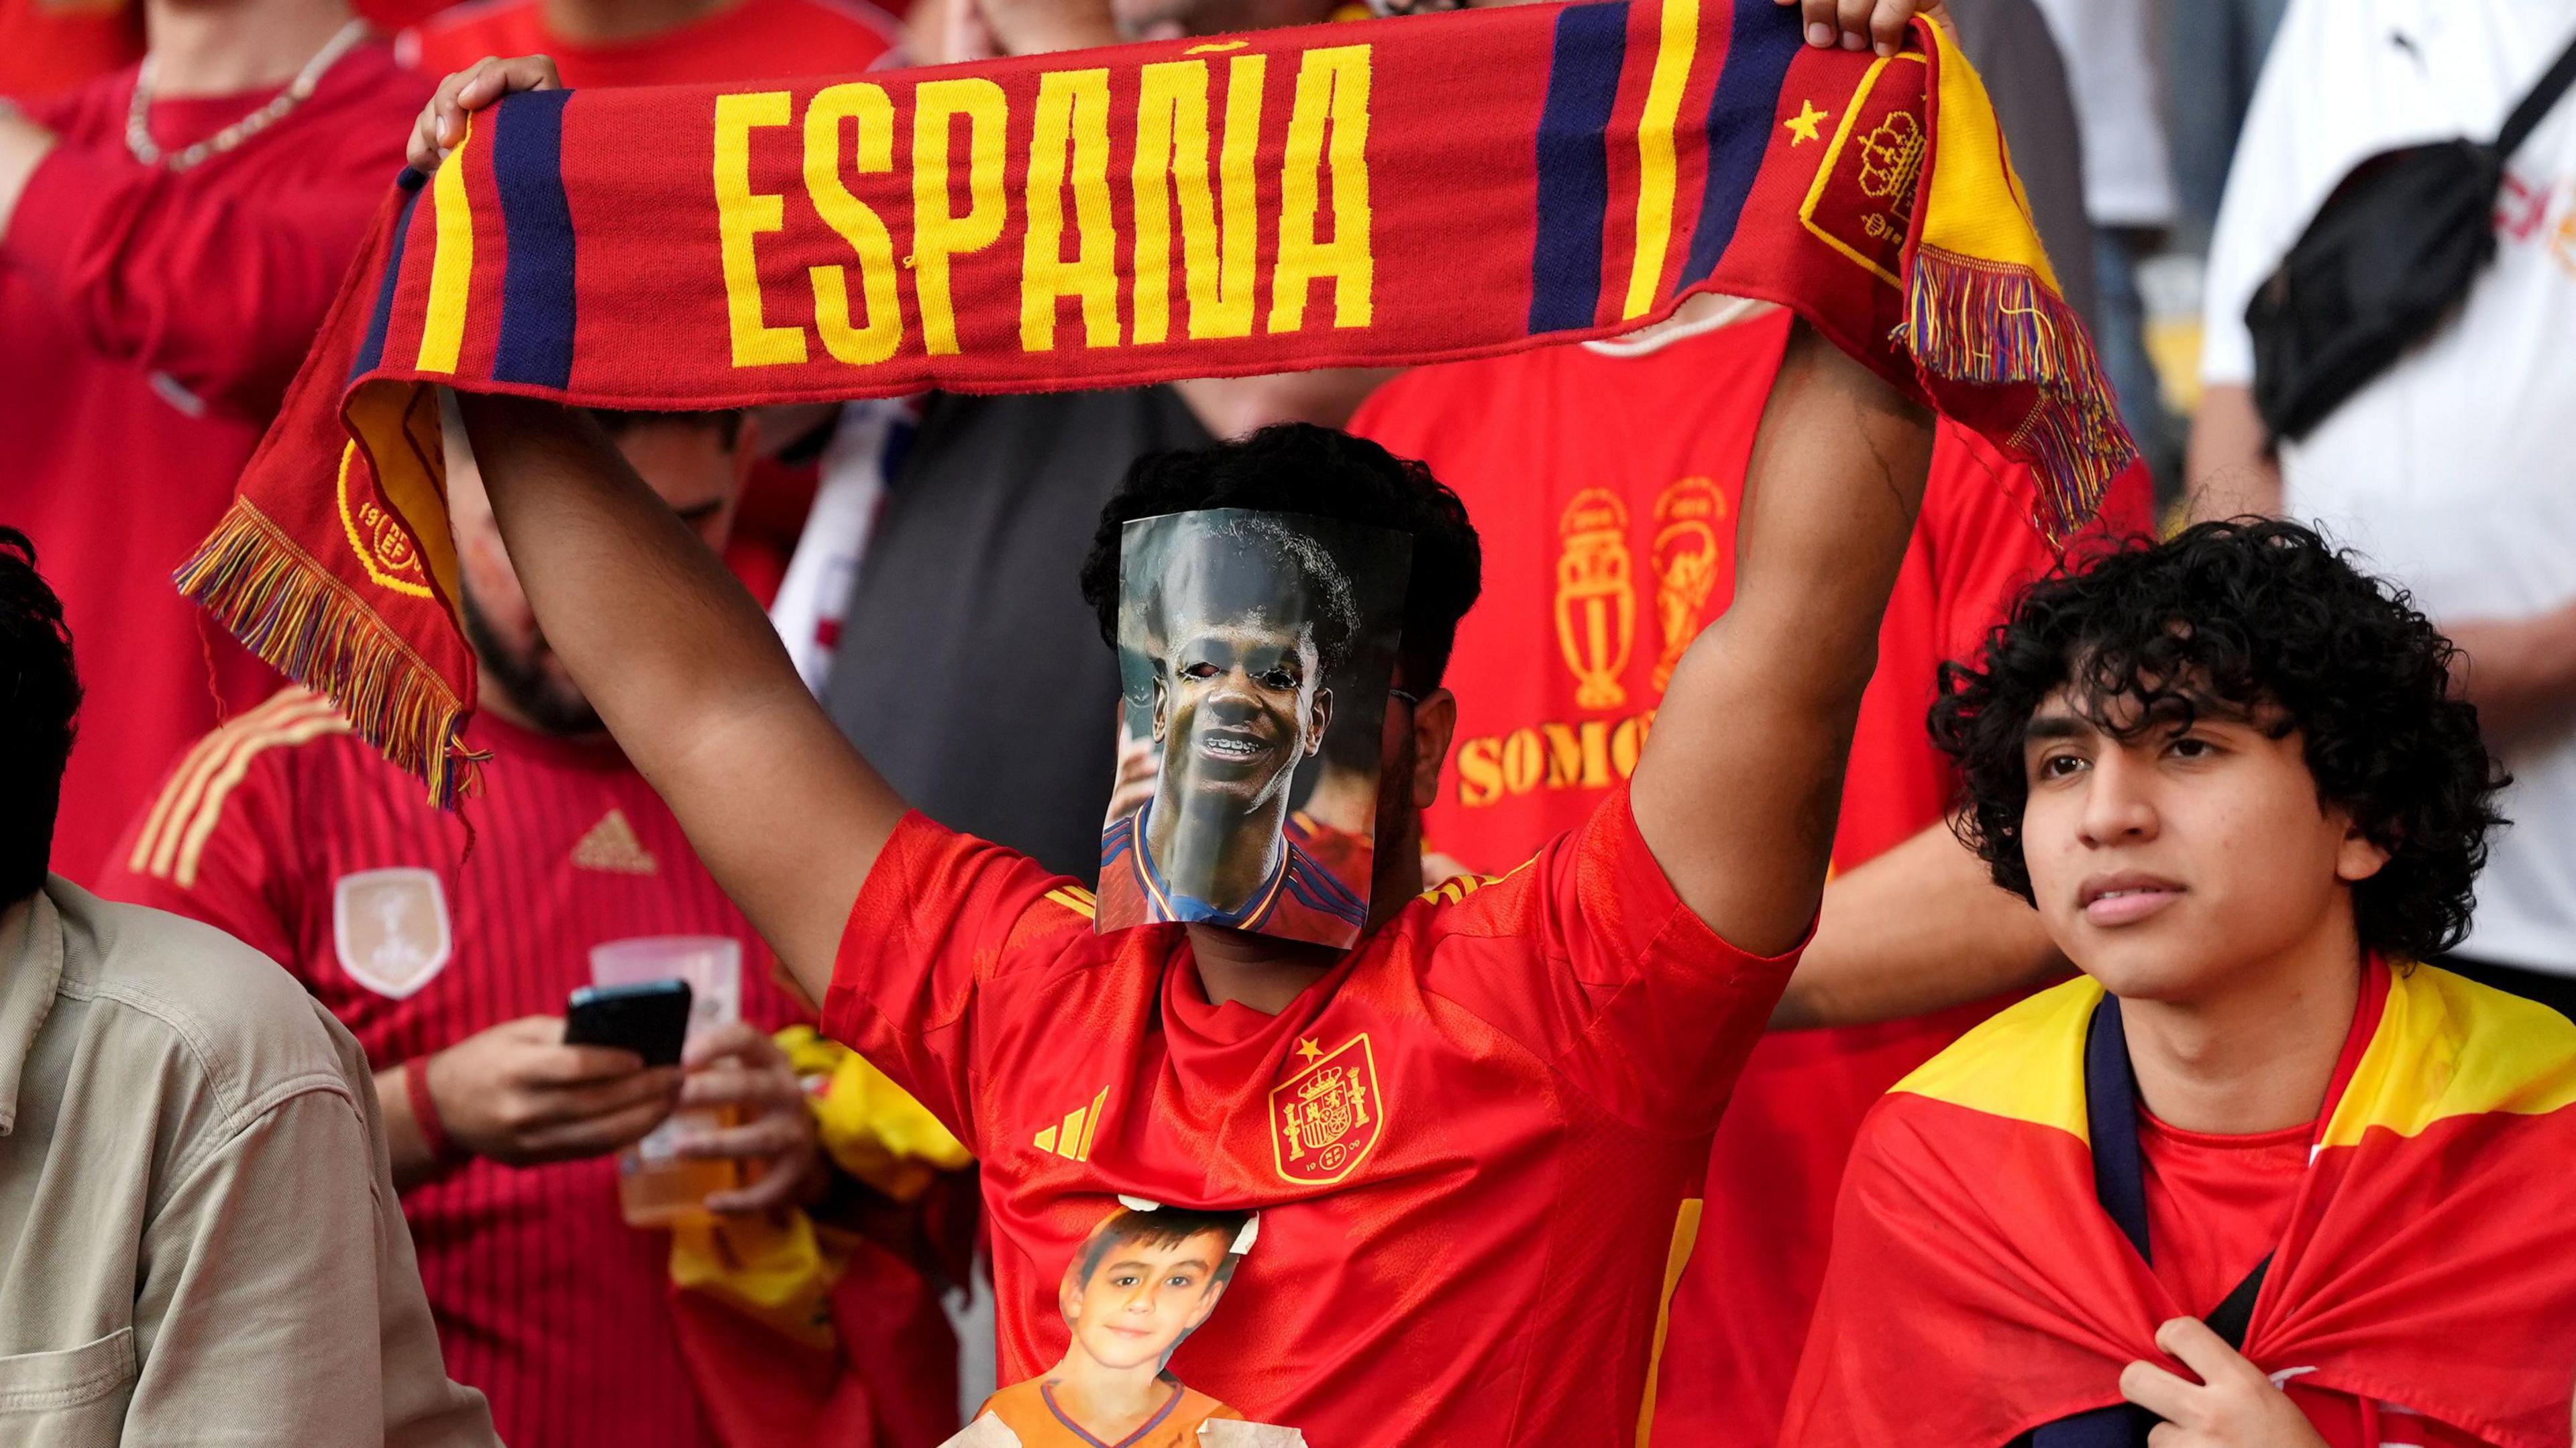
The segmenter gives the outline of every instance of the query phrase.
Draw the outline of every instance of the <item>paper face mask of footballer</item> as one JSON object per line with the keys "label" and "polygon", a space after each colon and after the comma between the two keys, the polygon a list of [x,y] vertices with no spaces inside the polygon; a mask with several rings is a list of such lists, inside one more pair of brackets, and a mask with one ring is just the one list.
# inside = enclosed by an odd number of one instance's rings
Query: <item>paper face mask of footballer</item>
{"label": "paper face mask of footballer", "polygon": [[1123,688],[1121,778],[1104,838],[1096,927],[1102,931],[1166,921],[1204,923],[1340,947],[1353,945],[1368,918],[1382,724],[1401,623],[1412,541],[1397,532],[1289,513],[1215,509],[1143,518],[1125,524],[1121,545],[1119,647]]}

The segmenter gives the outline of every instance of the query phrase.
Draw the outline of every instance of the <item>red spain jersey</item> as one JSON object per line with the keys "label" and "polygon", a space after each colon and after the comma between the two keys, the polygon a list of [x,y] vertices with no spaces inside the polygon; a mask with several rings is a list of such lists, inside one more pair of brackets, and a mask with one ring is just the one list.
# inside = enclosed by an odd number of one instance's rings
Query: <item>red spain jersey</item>
{"label": "red spain jersey", "polygon": [[[1736,523],[1753,439],[1788,337],[1785,312],[1652,344],[1585,344],[1415,370],[1388,383],[1359,411],[1352,430],[1427,464],[1463,498],[1484,546],[1484,596],[1461,624],[1448,676],[1460,700],[1454,767],[1425,823],[1426,844],[1482,871],[1504,868],[1579,821],[1634,768],[1673,666],[1733,593]],[[1755,1051],[1717,1138],[1691,1259],[1674,1295],[1654,1411],[1658,1445],[1766,1444],[1774,1440],[1821,1279],[1840,1169],[1863,1114],[1882,1092],[1983,1014],[1975,1007],[1914,1022],[1768,1036]],[[1969,652],[2021,584],[2054,564],[2055,554],[2030,525],[2033,479],[1962,427],[1940,425],[1925,501],[1880,634],[1879,662],[1858,720],[1833,857],[1846,870],[1936,823],[1952,795],[1952,775],[1925,732],[1938,662]],[[2147,478],[2136,470],[2113,486],[2103,525],[2125,534],[2150,523]]]}
{"label": "red spain jersey", "polygon": [[[590,983],[590,948],[611,940],[658,935],[727,934],[744,945],[743,1015],[767,1030],[790,1024],[803,1012],[771,978],[768,951],[701,866],[658,796],[613,747],[538,736],[478,713],[468,743],[495,753],[462,817],[429,806],[418,781],[387,763],[319,697],[292,688],[208,736],[183,761],[102,870],[102,894],[191,916],[226,930],[287,966],[359,1039],[376,1069],[392,1068],[510,1019],[564,1012],[569,991]],[[671,1323],[668,1233],[630,1229],[620,1218],[613,1157],[519,1169],[477,1159],[403,1200],[452,1377],[487,1394],[502,1439],[518,1448],[697,1448],[710,1442]]]}
{"label": "red spain jersey", "polygon": [[855,902],[824,1010],[826,1032],[857,1047],[951,1126],[982,1161],[1005,1385],[1048,1371],[1068,1350],[1058,1292],[1073,1252],[1126,1195],[1165,1205],[1259,1212],[1257,1237],[1210,1317],[1168,1360],[1173,1377],[1261,1422],[1298,1427],[1317,1448],[1614,1444],[1634,1439],[1676,1216],[1704,1166],[1707,1136],[1795,958],[1755,959],[1725,944],[1679,901],[1637,832],[1625,791],[1613,791],[1587,821],[1496,882],[1456,881],[1408,905],[1274,1016],[1205,998],[1184,926],[1093,933],[1091,896],[1020,855],[907,816]]}

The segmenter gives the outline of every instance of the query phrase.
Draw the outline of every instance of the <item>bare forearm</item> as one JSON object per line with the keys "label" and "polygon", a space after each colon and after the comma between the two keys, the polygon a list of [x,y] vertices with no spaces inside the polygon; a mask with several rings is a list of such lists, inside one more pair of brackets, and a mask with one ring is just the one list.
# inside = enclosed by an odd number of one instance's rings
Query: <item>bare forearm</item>
{"label": "bare forearm", "polygon": [[2442,629],[2460,648],[2466,665],[2455,670],[2454,689],[2477,706],[2480,725],[2491,744],[2507,744],[2566,729],[2576,718],[2576,604],[2530,619],[2510,621],[2474,620],[2442,621]]}
{"label": "bare forearm", "polygon": [[1749,468],[1735,600],[1687,653],[1668,690],[1633,788],[1639,828],[1684,902],[1738,947],[1770,954],[1792,946],[1812,916],[1824,876],[1853,722],[1874,663],[1880,620],[1920,505],[1932,443],[1932,416],[1800,323],[1794,334],[1757,435]]}
{"label": "bare forearm", "polygon": [[2217,385],[2207,388],[2193,420],[2186,461],[2187,504],[2193,522],[2252,515],[2279,516],[2285,507],[2281,474],[2270,449],[2269,435],[2247,387],[2240,385]]}
{"label": "bare forearm", "polygon": [[2068,969],[2033,908],[1992,883],[1985,864],[1956,840],[1947,824],[1937,824],[1826,885],[1817,930],[1771,1020],[1773,1030],[1860,1025],[1920,1015],[2046,982]]}
{"label": "bare forearm", "polygon": [[711,873],[776,949],[815,1000],[823,999],[848,907],[904,806],[834,729],[801,683],[767,619],[740,585],[642,482],[592,421],[554,405],[501,397],[460,398],[462,413],[511,558],[551,645],[632,761],[668,803]]}

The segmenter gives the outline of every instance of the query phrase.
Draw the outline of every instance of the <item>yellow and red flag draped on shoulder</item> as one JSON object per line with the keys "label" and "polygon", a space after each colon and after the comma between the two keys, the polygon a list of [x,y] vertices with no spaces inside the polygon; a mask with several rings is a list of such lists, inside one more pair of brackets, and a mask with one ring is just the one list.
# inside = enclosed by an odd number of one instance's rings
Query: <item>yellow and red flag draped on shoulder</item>
{"label": "yellow and red flag draped on shoulder", "polygon": [[[2565,1207],[2576,1142],[2576,1026],[2553,1011],[2423,965],[2396,974],[2375,963],[2373,989],[2386,991],[2375,1027],[2324,1117],[2310,1164],[2254,1304],[2242,1351],[2258,1367],[2317,1389],[2394,1402],[2503,1448],[2566,1448],[2576,1364],[2576,1215]],[[1867,1121],[1844,1179],[1827,1279],[1781,1439],[1784,1448],[1995,1448],[2038,1426],[2120,1403],[2119,1372],[2132,1359],[2174,1364],[2152,1341],[2159,1324],[2184,1315],[2097,1197],[2085,1074],[2087,1033],[2102,987],[2079,978],[1998,1014],[1894,1088]]]}
{"label": "yellow and red flag draped on shoulder", "polygon": [[451,800],[464,778],[457,732],[473,695],[473,663],[457,625],[433,384],[632,409],[691,409],[949,390],[1008,393],[1462,358],[1621,332],[1662,318],[1688,293],[1718,291],[1788,304],[1849,351],[2039,470],[2050,531],[2071,530],[2132,454],[2081,328],[2059,298],[1976,75],[1928,22],[1893,59],[1803,46],[1796,13],[1766,0],[1637,0],[1411,17],[822,81],[526,94],[486,112],[431,179],[405,172],[225,521],[178,580],[266,659],[337,701],[358,731]]}

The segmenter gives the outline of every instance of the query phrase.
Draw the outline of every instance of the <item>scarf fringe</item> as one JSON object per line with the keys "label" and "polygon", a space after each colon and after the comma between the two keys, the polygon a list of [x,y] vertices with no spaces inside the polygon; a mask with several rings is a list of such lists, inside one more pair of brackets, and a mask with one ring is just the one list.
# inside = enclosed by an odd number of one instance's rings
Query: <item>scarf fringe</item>
{"label": "scarf fringe", "polygon": [[212,535],[172,576],[180,591],[203,607],[257,655],[298,683],[329,697],[359,736],[426,783],[432,803],[447,809],[478,784],[476,764],[490,756],[467,750],[460,740],[466,709],[438,677],[373,610],[339,583],[272,521],[244,500],[236,500]]}
{"label": "scarf fringe", "polygon": [[2094,515],[2110,482],[2137,458],[2137,450],[2118,416],[2107,381],[2079,317],[2032,270],[1920,245],[1911,259],[1908,316],[1900,340],[1931,379],[1980,386],[2029,385],[2039,392],[2038,404],[2010,440],[2012,450],[2025,456],[2038,476],[2040,498],[2037,521],[2053,544],[2061,545]]}

